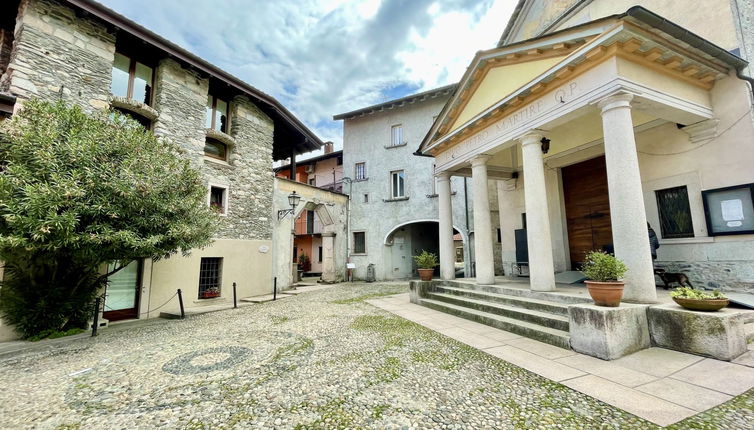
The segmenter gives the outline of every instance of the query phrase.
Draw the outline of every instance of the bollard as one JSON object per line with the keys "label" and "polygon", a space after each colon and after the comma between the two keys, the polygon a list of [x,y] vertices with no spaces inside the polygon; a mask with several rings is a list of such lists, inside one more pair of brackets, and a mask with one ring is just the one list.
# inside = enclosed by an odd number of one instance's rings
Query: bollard
{"label": "bollard", "polygon": [[237,308],[237,297],[236,282],[233,282],[232,287],[233,285],[233,300],[234,308]]}
{"label": "bollard", "polygon": [[276,299],[277,287],[277,277],[274,277],[273,292],[273,301],[277,300]]}
{"label": "bollard", "polygon": [[181,289],[178,289],[177,292],[178,297],[179,301],[180,311],[181,315],[181,319],[184,319],[185,317],[184,305],[183,302],[182,293]]}
{"label": "bollard", "polygon": [[93,337],[97,336],[98,322],[100,306],[101,301],[101,297],[97,296],[95,300],[95,306],[93,320],[92,328],[92,332],[91,336]]}

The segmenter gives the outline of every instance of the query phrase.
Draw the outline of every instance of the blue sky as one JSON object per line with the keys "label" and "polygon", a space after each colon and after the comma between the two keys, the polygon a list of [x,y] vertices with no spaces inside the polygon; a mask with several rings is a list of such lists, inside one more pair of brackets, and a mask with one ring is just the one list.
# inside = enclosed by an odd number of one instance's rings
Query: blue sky
{"label": "blue sky", "polygon": [[460,78],[477,50],[494,47],[515,5],[516,0],[162,0],[98,0],[107,6],[242,79],[279,100],[324,140],[333,140],[339,150],[342,146],[342,123],[331,120],[333,115],[455,82]]}

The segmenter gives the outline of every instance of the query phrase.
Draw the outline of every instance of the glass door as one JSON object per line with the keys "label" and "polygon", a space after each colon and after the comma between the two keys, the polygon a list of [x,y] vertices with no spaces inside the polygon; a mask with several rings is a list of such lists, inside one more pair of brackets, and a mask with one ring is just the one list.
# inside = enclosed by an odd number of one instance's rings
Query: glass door
{"label": "glass door", "polygon": [[[103,314],[104,318],[113,321],[137,318],[138,314],[138,303],[141,280],[141,274],[142,260],[130,262],[131,263],[108,278],[108,285],[106,291],[105,305]],[[114,263],[107,266],[109,271],[115,268]]]}

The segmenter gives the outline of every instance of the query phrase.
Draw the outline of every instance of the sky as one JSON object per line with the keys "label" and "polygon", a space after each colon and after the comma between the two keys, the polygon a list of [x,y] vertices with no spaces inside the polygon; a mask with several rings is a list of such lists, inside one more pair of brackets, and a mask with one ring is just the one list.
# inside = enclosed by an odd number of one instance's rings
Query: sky
{"label": "sky", "polygon": [[333,115],[457,82],[478,50],[494,48],[517,2],[513,0],[161,0],[98,0],[103,4],[278,99],[324,141],[334,141],[336,149],[342,149],[342,121],[332,121]]}

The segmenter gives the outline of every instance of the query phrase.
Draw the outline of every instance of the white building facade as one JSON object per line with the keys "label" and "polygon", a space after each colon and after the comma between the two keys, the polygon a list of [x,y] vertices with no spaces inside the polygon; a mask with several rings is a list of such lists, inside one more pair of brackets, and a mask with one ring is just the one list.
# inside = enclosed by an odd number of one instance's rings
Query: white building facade
{"label": "white building facade", "polygon": [[[614,253],[628,265],[624,300],[651,304],[656,298],[653,266],[687,273],[696,286],[748,292],[754,284],[754,125],[751,120],[752,88],[743,73],[748,63],[739,56],[747,42],[738,39],[735,9],[727,0],[712,1],[703,8],[689,8],[678,2],[644,2],[652,11],[618,2],[596,1],[549,2],[521,0],[497,48],[479,52],[418,150],[435,158],[437,176],[463,175],[471,168],[475,185],[487,182],[490,171],[507,172],[509,179],[499,183],[497,192],[505,268],[517,263],[515,230],[525,230],[531,290],[554,291],[554,273],[577,268],[587,250],[600,249]],[[477,283],[495,283],[490,269],[482,271],[482,265],[493,266],[494,250],[489,242],[476,241]],[[660,238],[657,260],[653,261],[648,243],[647,222]],[[441,226],[455,221],[442,214],[455,213],[454,201],[439,210]],[[492,220],[483,215],[474,218],[478,229],[492,229]],[[492,202],[484,196],[475,196],[474,207],[484,209]],[[438,189],[442,201],[448,203],[446,187]],[[446,267],[453,263],[443,259],[440,264]]]}
{"label": "white building facade", "polygon": [[[473,188],[471,178],[455,177],[449,182],[441,180],[435,182],[433,157],[415,157],[414,151],[427,132],[454,89],[452,85],[334,116],[336,120],[344,120],[344,142],[343,157],[344,177],[343,192],[350,195],[349,226],[349,259],[355,266],[353,273],[354,279],[366,279],[368,265],[373,263],[376,280],[406,279],[417,276],[412,257],[426,250],[437,254],[443,252],[439,247],[439,236],[443,233],[451,245],[445,252],[453,263],[450,270],[462,277],[474,273],[473,243],[474,239]],[[438,231],[438,187],[449,186],[450,191],[447,197],[452,201],[454,223],[445,230]],[[488,225],[484,237],[496,237],[497,223]],[[502,261],[499,257],[498,272],[502,275]],[[497,185],[492,180],[488,186],[493,188]],[[499,255],[500,246],[496,241],[495,246]],[[494,219],[498,218],[494,204]]]}

